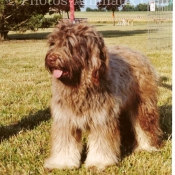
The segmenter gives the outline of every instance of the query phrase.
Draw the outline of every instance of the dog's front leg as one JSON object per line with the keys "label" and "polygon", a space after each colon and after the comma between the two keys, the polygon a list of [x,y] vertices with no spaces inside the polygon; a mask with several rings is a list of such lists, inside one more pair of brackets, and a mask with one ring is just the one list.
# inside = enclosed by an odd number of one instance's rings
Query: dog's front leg
{"label": "dog's front leg", "polygon": [[49,158],[45,161],[44,167],[50,169],[66,169],[66,168],[70,169],[77,168],[80,166],[81,152],[82,148],[81,141],[81,131],[72,126],[70,122],[70,118],[66,116],[61,116],[63,117],[52,117],[54,118],[51,131],[51,154]]}
{"label": "dog's front leg", "polygon": [[[107,167],[112,165],[116,165],[119,161],[120,157],[120,133],[118,125],[116,119],[113,119],[115,120],[103,122],[98,122],[92,125],[90,133],[88,140],[88,153],[86,161],[86,168],[94,167],[100,170],[104,170]],[[104,119],[100,120],[102,121]]]}

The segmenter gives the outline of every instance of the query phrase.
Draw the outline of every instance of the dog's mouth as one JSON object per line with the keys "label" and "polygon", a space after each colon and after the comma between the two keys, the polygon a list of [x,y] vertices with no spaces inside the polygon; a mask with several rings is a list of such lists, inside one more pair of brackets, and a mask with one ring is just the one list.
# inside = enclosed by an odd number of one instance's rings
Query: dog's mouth
{"label": "dog's mouth", "polygon": [[78,65],[78,63],[77,62],[76,67],[73,67],[73,62],[72,62],[68,64],[64,59],[63,57],[62,59],[57,55],[51,54],[47,54],[45,60],[45,65],[47,69],[52,75],[52,77],[60,81],[64,84],[70,86],[76,86],[80,84],[81,76],[81,70]]}
{"label": "dog's mouth", "polygon": [[47,54],[46,57],[45,64],[47,69],[51,72],[54,77],[58,79],[62,77],[66,77],[65,78],[69,77],[69,73],[70,74],[68,70],[68,69],[65,68],[60,65],[58,65],[58,60],[57,62],[58,58],[58,55],[50,54],[51,55]]}
{"label": "dog's mouth", "polygon": [[61,70],[56,69],[54,70],[53,71],[53,76],[56,78],[60,78],[63,73],[63,71]]}
{"label": "dog's mouth", "polygon": [[58,79],[63,76],[65,77],[69,75],[68,71],[67,70],[63,70],[55,69],[53,71],[53,76]]}

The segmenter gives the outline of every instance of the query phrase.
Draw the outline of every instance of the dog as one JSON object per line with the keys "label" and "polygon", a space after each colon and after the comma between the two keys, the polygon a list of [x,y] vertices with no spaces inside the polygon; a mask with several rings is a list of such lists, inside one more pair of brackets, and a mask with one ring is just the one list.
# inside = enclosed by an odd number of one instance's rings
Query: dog
{"label": "dog", "polygon": [[45,65],[47,69],[52,75],[52,89],[51,112],[53,121],[51,129],[51,156],[45,160],[44,167],[48,169],[71,169],[80,167],[81,163],[81,156],[83,147],[81,142],[82,138],[82,132],[88,131],[87,152],[87,156],[85,162],[85,168],[95,168],[99,170],[103,170],[109,166],[115,165],[121,160],[121,152],[122,142],[125,142],[122,134],[126,136],[126,141],[131,137],[130,133],[133,132],[134,144],[133,151],[155,151],[161,146],[161,138],[162,132],[160,128],[159,119],[158,106],[157,108],[158,77],[154,69],[148,60],[146,56],[138,52],[122,46],[106,47],[102,36],[95,29],[87,23],[79,23],[73,24],[67,21],[60,21],[52,33],[48,37],[49,49],[45,58]]}

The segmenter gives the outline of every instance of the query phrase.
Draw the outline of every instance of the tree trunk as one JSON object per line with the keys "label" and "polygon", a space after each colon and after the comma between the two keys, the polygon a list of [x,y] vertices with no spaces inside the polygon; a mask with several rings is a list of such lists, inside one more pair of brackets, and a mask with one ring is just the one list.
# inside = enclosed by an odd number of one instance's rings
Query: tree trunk
{"label": "tree trunk", "polygon": [[69,20],[69,12],[67,10],[67,16]]}
{"label": "tree trunk", "polygon": [[6,40],[7,38],[8,31],[5,29],[4,24],[5,19],[4,18],[3,13],[0,17],[0,41]]}
{"label": "tree trunk", "polygon": [[115,15],[113,10],[112,12],[113,24],[114,27],[115,25]]}
{"label": "tree trunk", "polygon": [[7,39],[7,37],[8,31],[2,31],[1,29],[0,34],[0,41],[8,40]]}

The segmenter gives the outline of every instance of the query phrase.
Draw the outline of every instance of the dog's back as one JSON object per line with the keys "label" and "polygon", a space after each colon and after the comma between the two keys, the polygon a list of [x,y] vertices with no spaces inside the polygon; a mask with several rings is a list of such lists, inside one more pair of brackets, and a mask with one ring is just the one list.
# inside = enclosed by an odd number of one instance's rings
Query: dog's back
{"label": "dog's back", "polygon": [[145,98],[145,94],[148,97],[152,97],[156,98],[157,94],[158,76],[155,71],[151,64],[146,56],[134,50],[121,46],[117,46],[109,48],[108,47],[109,59],[109,76],[116,87],[116,92],[117,96],[121,96],[122,100],[124,104],[131,96],[139,94],[140,98]]}

